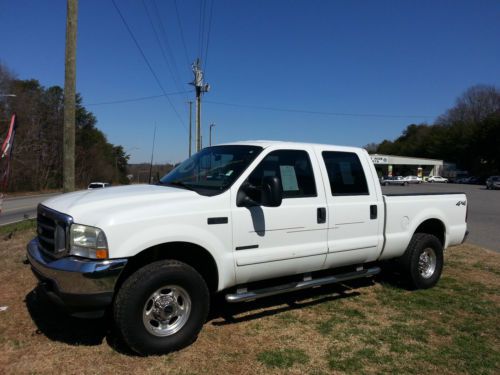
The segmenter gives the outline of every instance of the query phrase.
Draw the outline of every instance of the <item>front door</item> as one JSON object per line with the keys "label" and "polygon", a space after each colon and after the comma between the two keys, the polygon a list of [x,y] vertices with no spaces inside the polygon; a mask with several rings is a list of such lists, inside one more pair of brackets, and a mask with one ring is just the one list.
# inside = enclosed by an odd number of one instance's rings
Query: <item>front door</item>
{"label": "front door", "polygon": [[[321,269],[325,261],[327,250],[327,230],[325,193],[321,183],[319,167],[311,150],[280,149],[267,153],[245,181],[258,188],[262,183],[262,179],[267,176],[276,176],[280,178],[283,189],[283,201],[280,207],[266,207],[258,206],[249,208],[236,206],[236,194],[239,186],[232,191],[232,206],[233,240],[236,268],[236,276],[238,284],[286,275],[297,274]],[[258,196],[251,198],[258,200]]]}

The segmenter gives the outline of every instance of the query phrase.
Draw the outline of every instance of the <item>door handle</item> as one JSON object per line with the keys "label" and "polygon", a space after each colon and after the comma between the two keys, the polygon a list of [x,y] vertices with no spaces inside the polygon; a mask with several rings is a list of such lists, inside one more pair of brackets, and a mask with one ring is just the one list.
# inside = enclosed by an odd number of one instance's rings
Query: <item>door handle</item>
{"label": "door handle", "polygon": [[317,208],[317,222],[318,224],[322,224],[326,222],[326,208],[322,207],[321,208]]}
{"label": "door handle", "polygon": [[372,219],[372,220],[377,218],[377,205],[371,205],[370,208],[370,219]]}

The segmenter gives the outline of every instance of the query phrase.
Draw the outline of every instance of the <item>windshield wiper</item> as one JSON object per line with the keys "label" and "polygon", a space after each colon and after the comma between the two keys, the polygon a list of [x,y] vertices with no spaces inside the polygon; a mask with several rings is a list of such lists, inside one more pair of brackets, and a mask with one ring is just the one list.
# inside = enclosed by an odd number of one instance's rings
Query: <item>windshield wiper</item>
{"label": "windshield wiper", "polygon": [[164,185],[178,187],[193,191],[195,191],[195,189],[182,181],[178,180],[174,181],[173,181],[166,183],[162,183],[162,185]]}

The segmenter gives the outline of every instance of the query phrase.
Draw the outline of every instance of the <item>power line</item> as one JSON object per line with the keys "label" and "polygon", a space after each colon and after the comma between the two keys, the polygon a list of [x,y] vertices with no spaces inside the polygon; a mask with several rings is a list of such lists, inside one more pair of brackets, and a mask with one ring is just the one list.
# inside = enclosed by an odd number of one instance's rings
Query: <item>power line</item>
{"label": "power line", "polygon": [[[147,100],[160,98],[166,96],[163,94],[158,94],[160,95],[155,95],[142,97],[123,99],[110,101],[100,102],[85,104],[85,106],[97,106],[106,105],[117,104],[133,102],[143,101]],[[166,94],[170,96],[179,95],[189,93],[194,91],[190,91],[172,92]]]}
{"label": "power line", "polygon": [[[175,56],[172,51],[172,50],[162,19],[160,16],[160,12],[156,2],[156,0],[153,0],[153,4],[160,28],[161,34],[163,38],[166,48],[168,54],[173,67],[174,77],[174,81],[176,86],[179,91],[182,91],[182,86],[180,83],[180,76],[176,61]],[[186,95],[185,102],[189,100]]]}
{"label": "power line", "polygon": [[264,110],[280,112],[302,113],[322,115],[336,116],[345,117],[367,117],[390,118],[433,118],[437,116],[425,115],[403,115],[383,114],[361,113],[353,113],[333,112],[317,111],[297,109],[292,109],[273,107],[230,103],[205,100],[205,103],[227,106],[236,107]]}
{"label": "power line", "polygon": [[160,12],[156,2],[156,0],[152,1],[154,8],[157,17],[160,28],[161,33],[167,50],[167,52],[172,63],[175,74],[176,73],[177,77],[181,77],[180,76],[178,72],[175,56],[172,52],[172,50],[166,30],[163,22],[161,17],[160,16]]}
{"label": "power line", "polygon": [[200,3],[199,24],[199,56],[201,59],[203,51],[204,29],[205,12],[206,2],[205,0],[201,0]]}
{"label": "power line", "polygon": [[186,60],[186,66],[189,67],[190,65],[190,61],[185,40],[184,34],[181,21],[179,12],[177,4],[177,0],[174,0],[174,6],[177,19],[180,31],[181,38],[184,50],[184,52]]}
{"label": "power line", "polygon": [[[206,103],[218,105],[237,107],[261,110],[266,110],[280,112],[303,113],[310,114],[336,116],[343,117],[369,117],[392,118],[433,118],[437,116],[433,115],[404,115],[382,114],[358,113],[331,112],[293,109],[290,109],[274,107],[250,105],[231,103],[205,100]],[[160,95],[144,96],[145,97],[130,98],[112,101],[101,102],[85,104],[87,106],[94,106],[116,104],[141,101],[155,99],[165,96],[164,94],[158,94]],[[193,92],[191,89],[190,91],[176,92],[171,92],[167,95],[176,95]]]}
{"label": "power line", "polygon": [[[182,90],[179,83],[178,78],[178,73],[175,68],[175,73],[165,54],[165,49],[164,49],[159,36],[154,25],[149,11],[146,4],[145,0],[142,0],[142,3],[146,12],[148,20],[155,36],[156,41],[159,47],[164,61],[171,75],[175,85],[178,91],[181,92]],[[169,54],[173,65],[175,66],[175,61],[172,54],[170,50],[170,46],[167,39],[166,44],[167,49],[170,53]],[[156,6],[155,2],[153,2],[155,9],[161,25],[162,25],[161,20],[159,16],[158,9]]]}
{"label": "power line", "polygon": [[205,56],[204,60],[202,61],[203,63],[205,73],[205,75],[207,70],[206,65],[207,67],[208,52],[210,40],[211,29],[212,23],[212,19],[214,6],[215,0],[212,0],[211,7],[210,5],[210,10],[208,24],[207,41],[206,45]]}
{"label": "power line", "polygon": [[116,10],[123,22],[126,28],[134,42],[149,69],[167,100],[173,110],[174,111],[183,127],[187,130],[185,125],[180,115],[173,104],[169,96],[163,87],[157,75],[152,67],[143,50],[138,42],[120,10],[115,1],[116,0],[111,0]]}

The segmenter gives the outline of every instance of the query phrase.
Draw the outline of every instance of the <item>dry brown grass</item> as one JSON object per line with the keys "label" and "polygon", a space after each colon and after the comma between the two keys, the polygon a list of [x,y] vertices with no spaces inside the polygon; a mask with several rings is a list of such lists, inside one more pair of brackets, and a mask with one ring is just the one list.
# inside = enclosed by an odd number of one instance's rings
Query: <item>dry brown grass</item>
{"label": "dry brown grass", "polygon": [[216,301],[210,319],[193,345],[179,352],[164,356],[144,358],[130,355],[116,341],[106,320],[83,320],[67,317],[35,292],[36,281],[28,267],[22,264],[26,244],[33,234],[32,229],[17,232],[9,239],[0,239],[0,306],[8,306],[7,310],[0,313],[0,374],[66,374],[157,373],[180,374],[290,374],[371,373],[391,372],[452,374],[463,373],[499,373],[500,334],[498,324],[500,308],[500,254],[469,245],[449,249],[446,255],[446,265],[442,279],[436,288],[426,291],[411,292],[395,286],[396,282],[389,277],[378,278],[375,282],[365,280],[235,306]]}

